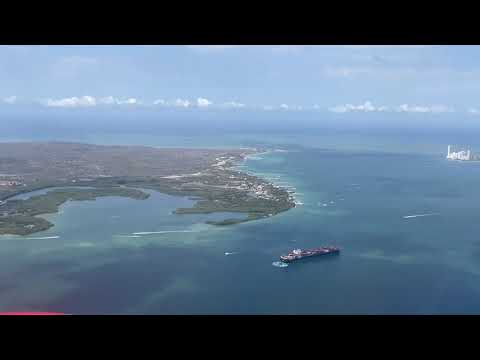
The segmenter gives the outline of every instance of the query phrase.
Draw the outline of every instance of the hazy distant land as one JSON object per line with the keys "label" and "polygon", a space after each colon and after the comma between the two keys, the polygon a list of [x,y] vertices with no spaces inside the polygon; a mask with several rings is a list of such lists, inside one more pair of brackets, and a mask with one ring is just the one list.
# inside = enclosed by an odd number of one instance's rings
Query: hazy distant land
{"label": "hazy distant land", "polygon": [[[232,169],[233,165],[258,151],[254,149],[221,150],[217,149],[164,149],[142,146],[109,146],[74,143],[53,142],[49,143],[0,143],[0,234],[10,234],[25,235],[41,231],[54,225],[37,215],[57,212],[60,205],[69,200],[93,200],[102,196],[122,196],[141,200],[150,196],[140,189],[152,189],[166,194],[192,197],[197,200],[193,207],[176,209],[176,214],[226,212],[248,213],[247,218],[229,219],[210,223],[216,225],[227,225],[274,215],[295,206],[294,199],[286,190],[257,177]],[[45,194],[22,200],[8,200],[15,195],[49,187],[71,187],[59,189],[53,189]]]}

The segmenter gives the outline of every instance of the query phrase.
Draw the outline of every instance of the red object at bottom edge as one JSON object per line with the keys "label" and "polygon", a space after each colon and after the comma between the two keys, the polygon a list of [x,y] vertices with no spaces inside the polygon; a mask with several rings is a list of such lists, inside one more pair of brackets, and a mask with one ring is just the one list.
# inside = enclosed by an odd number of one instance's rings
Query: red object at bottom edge
{"label": "red object at bottom edge", "polygon": [[0,316],[5,315],[45,315],[65,315],[64,313],[48,312],[0,312]]}

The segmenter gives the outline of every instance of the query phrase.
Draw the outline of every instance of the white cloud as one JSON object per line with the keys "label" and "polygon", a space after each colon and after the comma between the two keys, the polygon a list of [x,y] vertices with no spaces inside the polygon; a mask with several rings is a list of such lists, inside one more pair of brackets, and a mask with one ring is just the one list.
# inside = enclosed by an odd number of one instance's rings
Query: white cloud
{"label": "white cloud", "polygon": [[176,100],[172,101],[167,101],[163,99],[158,99],[154,101],[153,100],[153,105],[169,107],[179,107],[188,108],[194,105],[198,107],[205,108],[213,104],[213,102],[205,98],[204,98],[198,97],[200,98],[197,98],[196,102],[192,102],[186,99],[177,98]]}
{"label": "white cloud", "polygon": [[184,100],[179,98],[180,99],[176,99],[174,103],[174,106],[179,107],[183,107],[188,108],[191,104],[188,100]]}
{"label": "white cloud", "polygon": [[212,104],[213,104],[212,102],[207,99],[203,98],[198,98],[197,101],[197,106],[200,107],[207,107]]}
{"label": "white cloud", "polygon": [[283,103],[278,106],[274,106],[266,105],[259,107],[262,109],[268,111],[279,111],[277,110],[286,111],[300,111],[304,110],[304,106],[290,105]]}
{"label": "white cloud", "polygon": [[98,104],[109,105],[137,105],[141,104],[141,102],[135,98],[120,99],[112,96],[108,96],[102,98],[98,100]]}
{"label": "white cloud", "polygon": [[10,97],[3,98],[3,102],[10,104],[14,104],[16,102],[17,98],[16,96],[8,96]]}
{"label": "white cloud", "polygon": [[65,98],[56,100],[52,99],[47,99],[46,103],[45,105],[49,107],[71,107],[69,108],[76,107],[83,107],[94,106],[96,105],[96,101],[94,97],[88,96],[85,96],[81,97],[77,97]]}
{"label": "white cloud", "polygon": [[386,106],[375,106],[369,101],[367,101],[363,104],[359,105],[355,105],[349,104],[341,105],[329,108],[331,112],[341,113],[352,112],[387,112],[385,111],[394,112],[423,113],[439,113],[454,112],[454,109],[444,105],[440,105],[422,106],[403,104],[399,106],[390,108]]}
{"label": "white cloud", "polygon": [[275,110],[276,111],[280,110],[285,111],[300,111],[304,110],[304,107],[295,105],[289,105],[287,104],[283,103],[278,106],[274,106],[266,105],[261,107],[261,109],[269,111]]}
{"label": "white cloud", "polygon": [[86,107],[91,107],[99,105],[138,105],[142,104],[139,100],[135,98],[119,99],[112,96],[103,97],[97,100],[95,97],[89,96],[83,96],[81,97],[74,97],[58,99],[48,99],[45,101],[41,101],[42,104],[49,107],[61,107],[65,108]]}
{"label": "white cloud", "polygon": [[468,113],[475,115],[480,115],[480,110],[474,108],[470,108],[469,110],[468,108]]}
{"label": "white cloud", "polygon": [[134,105],[139,104],[139,101],[135,98],[129,98],[125,100],[117,100],[117,104],[120,105],[125,105],[123,104],[130,105]]}
{"label": "white cloud", "polygon": [[109,96],[107,97],[106,97],[99,99],[99,103],[102,104],[108,105],[112,105],[117,103],[117,101],[114,97],[110,96]]}
{"label": "white cloud", "polygon": [[375,107],[370,101],[367,101],[363,104],[359,105],[355,105],[349,104],[341,105],[330,108],[329,109],[330,111],[339,113],[352,112],[366,112],[383,111],[387,111],[388,109],[387,107],[383,106],[379,107]]}
{"label": "white cloud", "polygon": [[[213,102],[205,98],[200,97],[194,102],[192,102],[186,99],[178,98],[176,100],[172,101],[167,101],[163,99],[158,99],[153,102],[153,105],[168,107],[173,107],[188,108],[194,106],[201,108],[205,108],[208,107],[213,104]],[[233,103],[229,103],[230,106],[234,106]],[[227,106],[226,103],[225,106]]]}
{"label": "white cloud", "polygon": [[398,107],[395,110],[399,112],[404,112],[425,113],[441,113],[452,112],[455,111],[451,108],[444,105],[422,106],[418,106],[414,105],[412,106],[407,104],[403,104]]}
{"label": "white cloud", "polygon": [[154,101],[153,104],[156,105],[160,105],[162,106],[167,105],[166,101],[162,99],[158,99]]}

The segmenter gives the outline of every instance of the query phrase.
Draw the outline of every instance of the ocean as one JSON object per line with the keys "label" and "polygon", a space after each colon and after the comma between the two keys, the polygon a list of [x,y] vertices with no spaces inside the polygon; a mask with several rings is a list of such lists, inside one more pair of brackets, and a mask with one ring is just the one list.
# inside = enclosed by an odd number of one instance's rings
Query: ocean
{"label": "ocean", "polygon": [[[225,227],[217,227],[204,224],[205,220],[227,218],[232,214],[186,215],[171,214],[175,208],[188,206],[192,200],[151,192],[151,198],[144,200],[109,197],[90,201],[65,203],[58,214],[45,215],[56,225],[46,231],[24,237],[0,236],[0,311],[56,311],[74,314],[474,314],[480,313],[480,225],[478,218],[480,162],[462,163],[444,160],[448,138],[402,135],[389,138],[364,135],[307,134],[287,135],[237,134],[229,136],[175,136],[94,134],[77,140],[95,143],[140,144],[156,146],[225,147],[266,145],[279,150],[250,158],[239,168],[295,190],[298,203],[296,208],[269,218]],[[309,248],[323,245],[336,245],[342,248],[339,256],[314,258],[280,267],[272,265],[283,254],[295,248]]]}

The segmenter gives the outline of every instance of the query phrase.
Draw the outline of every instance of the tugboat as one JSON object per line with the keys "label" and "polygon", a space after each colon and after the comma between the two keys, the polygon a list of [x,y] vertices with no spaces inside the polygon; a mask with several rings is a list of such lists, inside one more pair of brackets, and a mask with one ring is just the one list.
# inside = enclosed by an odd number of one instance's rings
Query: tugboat
{"label": "tugboat", "polygon": [[306,250],[296,249],[286,255],[279,256],[281,261],[287,263],[309,257],[316,256],[332,254],[337,254],[340,252],[340,248],[332,246],[325,246],[327,247],[322,247]]}

